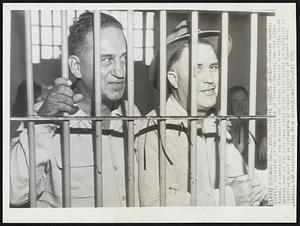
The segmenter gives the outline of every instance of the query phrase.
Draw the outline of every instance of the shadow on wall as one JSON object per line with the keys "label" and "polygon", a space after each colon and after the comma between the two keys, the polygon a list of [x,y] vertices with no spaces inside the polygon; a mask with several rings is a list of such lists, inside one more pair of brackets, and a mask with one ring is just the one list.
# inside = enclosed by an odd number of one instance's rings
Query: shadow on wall
{"label": "shadow on wall", "polygon": [[[152,87],[148,79],[148,66],[147,66],[141,61],[137,62],[135,62],[134,67],[134,83],[135,101],[134,99],[135,104],[138,108],[143,116],[144,115],[145,115],[152,110],[155,106],[159,105],[159,92]],[[127,97],[127,89],[124,94],[125,98]]]}

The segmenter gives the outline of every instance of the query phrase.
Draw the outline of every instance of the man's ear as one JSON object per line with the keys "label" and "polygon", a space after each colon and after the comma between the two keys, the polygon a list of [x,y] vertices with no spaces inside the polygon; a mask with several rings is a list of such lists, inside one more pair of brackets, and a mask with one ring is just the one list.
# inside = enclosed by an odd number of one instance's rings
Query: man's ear
{"label": "man's ear", "polygon": [[170,83],[173,87],[173,88],[177,89],[178,87],[178,76],[176,72],[172,71],[168,71],[167,76],[168,79]]}
{"label": "man's ear", "polygon": [[82,76],[80,70],[80,60],[77,56],[73,55],[71,55],[68,60],[69,66],[72,73],[77,79],[80,79]]}

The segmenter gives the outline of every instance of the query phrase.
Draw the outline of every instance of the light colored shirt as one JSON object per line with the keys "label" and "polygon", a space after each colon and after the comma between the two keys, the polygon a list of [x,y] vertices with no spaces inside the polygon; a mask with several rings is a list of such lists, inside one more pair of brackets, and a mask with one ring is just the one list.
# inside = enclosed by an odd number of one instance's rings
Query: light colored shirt
{"label": "light colored shirt", "polygon": [[[62,171],[61,148],[61,139],[60,134],[54,132],[58,126],[53,124],[35,124],[36,160],[36,181],[37,207],[62,207]],[[70,138],[71,178],[71,207],[94,207],[94,172],[93,149],[93,141],[91,133],[91,121],[87,120],[77,121],[71,119],[70,124],[71,131]],[[112,120],[110,124],[109,130],[102,130],[103,182],[103,207],[126,207],[126,199],[125,176],[123,126],[122,120]],[[10,155],[10,202],[16,205],[20,205],[28,202],[29,187],[28,148],[28,139],[27,130],[22,123],[18,130],[19,136],[12,139]],[[112,111],[111,116],[116,116],[123,115],[120,107]],[[81,109],[74,116],[87,116]],[[139,111],[135,106],[135,116],[140,115]],[[137,188],[136,191],[136,206],[138,202]],[[41,102],[34,107],[37,109],[41,106]],[[72,130],[79,130],[73,133]]]}
{"label": "light colored shirt", "polygon": [[[189,169],[189,148],[190,144],[187,120],[172,120],[166,120],[166,145],[165,150],[170,160],[166,160],[166,186],[167,190],[166,203],[167,206],[190,206]],[[199,134],[197,138],[197,206],[213,206],[219,204],[219,191],[216,187],[217,175],[217,150],[216,145],[220,145],[216,138],[216,123],[215,118],[211,117],[204,120],[202,128],[198,126]],[[158,129],[157,122],[151,121],[146,121],[143,126],[137,138],[137,144],[139,163],[139,188],[140,202],[141,206],[159,206],[159,152]],[[243,175],[243,160],[240,154],[231,142],[226,142],[226,184],[230,183],[235,177]],[[166,105],[166,115],[175,116],[188,116],[186,111],[172,96],[168,98]],[[226,186],[226,205],[235,205],[235,201],[233,192],[230,186]],[[156,115],[154,110],[147,115],[152,116]],[[231,139],[230,134],[226,133],[227,140]]]}

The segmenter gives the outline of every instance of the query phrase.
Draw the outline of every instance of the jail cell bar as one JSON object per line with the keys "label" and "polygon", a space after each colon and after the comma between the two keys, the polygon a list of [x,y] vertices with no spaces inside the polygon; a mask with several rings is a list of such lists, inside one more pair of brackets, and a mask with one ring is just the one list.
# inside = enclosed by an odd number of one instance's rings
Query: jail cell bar
{"label": "jail cell bar", "polygon": [[[95,135],[93,137],[95,145],[94,156],[94,203],[95,207],[103,207],[103,179],[102,156],[102,136],[101,121],[98,120],[93,123],[94,131]],[[101,107],[102,103],[101,92],[101,62],[100,43],[101,21],[101,12],[95,9],[94,14],[94,83],[95,105],[95,117],[101,116]]]}
{"label": "jail cell bar", "polygon": [[[250,82],[249,103],[249,114],[251,115],[255,115],[256,113],[256,96],[257,74],[257,46],[258,24],[258,14],[256,13],[251,13],[251,33],[250,54]],[[249,136],[250,141],[248,145],[248,151],[249,149],[248,156],[248,173],[249,179],[254,179],[255,156],[255,142],[251,136]],[[254,121],[253,119],[249,121],[249,131],[255,138],[255,119]]]}
{"label": "jail cell bar", "polygon": [[[70,159],[70,136],[69,121],[64,121],[63,123],[62,138],[63,136],[62,143],[63,141],[62,148],[62,165],[63,163],[62,172],[62,183],[63,187],[62,194],[62,202],[63,207],[71,207],[71,182]],[[69,75],[68,74],[68,54],[67,21],[67,11],[65,11],[67,10],[61,11],[61,28],[62,50],[62,77],[68,79]],[[64,113],[64,117],[68,117],[68,113]]]}
{"label": "jail cell bar", "polygon": [[[133,46],[134,41],[133,30],[134,16],[133,18],[134,13],[132,9],[127,12],[127,21],[128,27],[127,25],[128,43],[127,41],[128,47],[127,54],[128,58],[127,63],[128,78],[127,82],[128,82],[127,86],[128,100],[128,115],[133,117],[134,113],[134,63],[133,58],[134,60],[133,50],[134,44]],[[135,176],[134,145],[134,121],[129,119],[128,124],[128,180],[128,206],[133,207],[135,203]]]}
{"label": "jail cell bar", "polygon": [[[190,104],[191,102],[190,116],[197,116],[197,78],[197,61],[198,39],[198,11],[192,11],[191,14],[192,21],[191,28],[191,71],[190,69],[191,74],[190,78],[191,86],[191,99]],[[191,164],[190,171],[191,169],[190,176],[190,185],[191,193],[190,206],[197,206],[197,120],[191,120],[190,122],[191,138],[191,142],[190,146],[191,154],[190,160]]]}
{"label": "jail cell bar", "polygon": [[[166,20],[166,11],[160,11],[160,67],[160,113],[159,111],[160,116],[166,116],[166,25],[167,27]],[[159,120],[160,137],[159,156],[159,184],[160,190],[159,188],[160,200],[160,206],[166,206],[166,158],[163,151],[167,151],[166,140],[166,120]]]}
{"label": "jail cell bar", "polygon": [[[27,97],[27,113],[29,117],[33,116],[34,112],[34,107],[33,109],[34,102],[33,85],[33,81],[32,58],[32,50],[31,27],[31,11],[25,11],[25,29],[26,35],[25,33],[26,45],[26,75]],[[28,121],[28,134],[29,156],[29,193],[30,207],[32,208],[37,207],[36,184],[36,169],[35,146],[35,131],[34,122]]]}
{"label": "jail cell bar", "polygon": [[[222,23],[221,46],[221,72],[220,76],[221,80],[221,107],[220,112],[222,116],[227,114],[227,103],[228,81],[228,26],[228,12],[222,12]],[[219,185],[219,204],[224,207],[225,204],[225,196],[226,174],[226,126],[227,120],[221,120],[220,125],[220,139],[219,158],[220,162]]]}

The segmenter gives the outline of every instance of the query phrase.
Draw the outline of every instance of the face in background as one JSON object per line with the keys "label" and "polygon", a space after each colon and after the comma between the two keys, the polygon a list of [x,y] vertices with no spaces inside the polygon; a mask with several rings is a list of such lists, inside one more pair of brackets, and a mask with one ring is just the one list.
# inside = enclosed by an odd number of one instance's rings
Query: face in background
{"label": "face in background", "polygon": [[[219,77],[218,60],[216,54],[212,46],[208,44],[204,43],[198,43],[197,70],[197,108],[198,112],[206,112],[212,108],[217,102]],[[190,107],[189,98],[190,100],[190,78],[189,71],[190,67],[189,56],[189,49],[187,46],[183,51],[180,58],[171,69],[168,73],[168,78],[173,87],[177,90],[177,98],[179,102],[183,107],[189,111]]]}
{"label": "face in background", "polygon": [[[108,27],[101,29],[100,39],[101,67],[100,73],[101,75],[101,85],[102,99],[105,101],[116,101],[121,99],[123,95],[125,87],[126,69],[126,41],[123,32],[119,28],[111,27]],[[93,33],[89,32],[86,37],[86,48],[83,49],[80,59],[80,67],[81,81],[87,94],[91,99],[94,88],[93,59]]]}
{"label": "face in background", "polygon": [[236,115],[244,115],[248,114],[248,97],[246,93],[242,90],[238,90],[231,94],[230,98],[230,102],[232,113]]}

